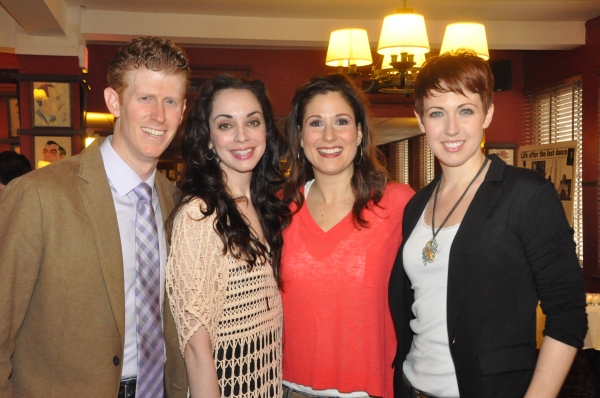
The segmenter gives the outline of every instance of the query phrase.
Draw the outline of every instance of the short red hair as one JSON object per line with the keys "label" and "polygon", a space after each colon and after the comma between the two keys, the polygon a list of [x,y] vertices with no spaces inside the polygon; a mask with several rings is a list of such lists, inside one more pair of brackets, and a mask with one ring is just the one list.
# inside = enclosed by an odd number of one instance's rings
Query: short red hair
{"label": "short red hair", "polygon": [[424,112],[424,99],[430,96],[432,90],[444,93],[449,92],[465,95],[464,90],[480,95],[485,115],[492,104],[494,80],[492,72],[487,62],[479,57],[472,50],[460,49],[429,58],[422,66],[415,80],[415,110],[421,118]]}
{"label": "short red hair", "polygon": [[184,50],[176,45],[172,41],[157,37],[141,37],[130,40],[131,41],[119,48],[117,52],[110,62],[107,69],[107,78],[108,86],[114,89],[119,95],[120,101],[123,93],[128,85],[127,72],[142,66],[153,71],[160,71],[170,75],[180,74],[186,81],[186,91],[189,81],[191,72],[186,54]]}

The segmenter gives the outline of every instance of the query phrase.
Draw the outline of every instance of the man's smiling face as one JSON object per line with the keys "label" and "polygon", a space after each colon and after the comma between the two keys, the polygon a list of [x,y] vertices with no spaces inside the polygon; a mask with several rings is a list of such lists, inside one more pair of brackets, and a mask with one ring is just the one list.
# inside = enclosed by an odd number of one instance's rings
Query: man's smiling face
{"label": "man's smiling face", "polygon": [[[127,86],[119,96],[113,89],[111,104],[107,103],[116,120],[112,145],[115,150],[127,164],[135,170],[140,166],[156,163],[161,155],[171,142],[182,120],[185,104],[185,93],[186,85],[185,74],[167,74],[161,71],[153,71],[144,67],[140,67],[127,72]],[[118,102],[114,96],[118,96]]]}

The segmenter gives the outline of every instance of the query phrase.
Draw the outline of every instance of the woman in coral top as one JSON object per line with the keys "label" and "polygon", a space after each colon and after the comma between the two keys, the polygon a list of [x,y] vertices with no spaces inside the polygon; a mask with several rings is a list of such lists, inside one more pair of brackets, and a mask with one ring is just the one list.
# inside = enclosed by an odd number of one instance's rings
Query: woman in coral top
{"label": "woman in coral top", "polygon": [[414,193],[408,186],[388,182],[386,171],[378,161],[365,102],[353,83],[346,76],[335,74],[314,78],[296,91],[287,123],[287,132],[290,143],[290,174],[283,190],[295,213],[291,225],[283,232],[282,268],[284,321],[283,360],[284,397],[392,397],[393,372],[392,363],[396,348],[396,339],[387,300],[387,285],[395,254],[401,243],[401,225],[404,206]]}

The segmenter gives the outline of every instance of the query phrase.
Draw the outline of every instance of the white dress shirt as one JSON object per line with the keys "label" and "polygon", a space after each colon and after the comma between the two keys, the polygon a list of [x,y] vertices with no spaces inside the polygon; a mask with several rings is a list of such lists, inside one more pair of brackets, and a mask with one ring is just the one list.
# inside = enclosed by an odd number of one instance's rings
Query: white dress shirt
{"label": "white dress shirt", "polygon": [[[121,158],[115,151],[111,145],[112,135],[101,144],[100,149],[108,179],[110,184],[118,222],[122,251],[124,274],[125,308],[125,341],[122,374],[121,378],[124,379],[137,376],[137,343],[136,300],[135,289],[137,269],[136,256],[135,228],[136,210],[138,199],[133,189],[143,181]],[[164,296],[165,268],[167,255],[164,224],[157,192],[154,185],[156,169],[145,182],[152,187],[152,204],[154,209],[158,230],[160,261],[160,303],[162,312]]]}

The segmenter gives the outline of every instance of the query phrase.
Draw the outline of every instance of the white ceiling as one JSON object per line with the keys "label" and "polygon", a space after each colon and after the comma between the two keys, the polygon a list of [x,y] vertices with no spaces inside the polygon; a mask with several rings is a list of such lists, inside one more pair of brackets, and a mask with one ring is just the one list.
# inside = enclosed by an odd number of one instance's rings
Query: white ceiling
{"label": "white ceiling", "polygon": [[[170,14],[190,14],[224,16],[237,16],[267,18],[338,19],[377,19],[391,13],[394,9],[403,7],[402,1],[379,0],[305,0],[299,1],[289,0],[110,0],[64,0],[68,6],[84,6],[89,10],[119,11]],[[600,15],[600,0],[512,0],[407,0],[407,7],[413,8],[427,18],[435,20],[460,20],[469,19],[483,21],[584,21]]]}
{"label": "white ceiling", "polygon": [[[353,27],[367,29],[373,49],[377,45],[383,17],[404,6],[401,0],[144,0],[0,0],[0,49],[14,46],[17,53],[53,52],[60,56],[58,48],[75,47],[83,42],[122,42],[139,35],[157,35],[170,38],[183,45],[248,46],[287,48],[326,48],[330,32],[335,29]],[[431,49],[439,49],[446,25],[452,22],[483,22],[486,26],[488,44],[491,49],[572,49],[585,43],[585,22],[600,15],[600,0],[408,0],[406,5],[425,16]],[[39,37],[67,37],[71,41],[55,44]]]}

